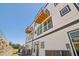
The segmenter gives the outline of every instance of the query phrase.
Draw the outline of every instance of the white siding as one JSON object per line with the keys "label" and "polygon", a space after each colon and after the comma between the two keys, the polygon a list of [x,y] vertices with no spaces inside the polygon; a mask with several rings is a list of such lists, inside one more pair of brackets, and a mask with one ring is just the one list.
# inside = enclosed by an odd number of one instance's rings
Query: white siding
{"label": "white siding", "polygon": [[[36,38],[41,36],[52,31],[53,30],[54,32],[54,30],[59,28],[72,22],[79,19],[79,13],[76,8],[73,4],[66,4],[68,3],[64,4],[60,4],[60,2],[55,8],[54,4],[48,4],[45,8],[49,10],[50,12],[51,17],[52,15],[53,27],[53,28],[45,32],[44,32],[38,36],[37,37],[35,33],[34,38],[35,40]],[[39,42],[39,55],[43,56],[44,54],[45,56],[45,50],[67,50],[66,45],[66,44],[70,44],[69,38],[67,32],[71,31],[72,30],[78,29],[79,27],[79,23],[78,23],[74,25],[73,25],[58,31],[50,34],[46,36],[33,41],[34,42],[40,41]],[[61,17],[60,13],[60,9],[61,11],[66,5],[70,5],[69,6],[71,10],[70,12]],[[43,49],[41,49],[40,44],[41,46],[40,42],[45,42],[45,48]],[[36,30],[39,25],[37,25],[34,30]],[[72,54],[73,56],[72,47],[71,49]],[[31,45],[32,46],[30,43],[27,45]],[[70,46],[71,48],[71,45]]]}

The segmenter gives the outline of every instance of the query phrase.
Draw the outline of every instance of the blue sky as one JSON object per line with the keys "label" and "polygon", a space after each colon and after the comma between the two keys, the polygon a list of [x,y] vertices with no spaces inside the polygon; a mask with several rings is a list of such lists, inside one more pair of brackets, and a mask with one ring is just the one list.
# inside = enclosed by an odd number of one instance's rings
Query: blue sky
{"label": "blue sky", "polygon": [[31,3],[27,4],[29,3],[23,4],[13,4],[9,3],[11,4],[0,4],[0,29],[6,37],[7,39],[8,40],[14,43],[18,43],[23,44],[24,43],[26,39],[26,35],[24,31],[26,27],[30,25],[33,21],[36,15],[40,9],[40,8],[44,6],[46,4],[40,3],[38,3],[34,4],[36,3],[32,4],[34,3],[30,4]]}

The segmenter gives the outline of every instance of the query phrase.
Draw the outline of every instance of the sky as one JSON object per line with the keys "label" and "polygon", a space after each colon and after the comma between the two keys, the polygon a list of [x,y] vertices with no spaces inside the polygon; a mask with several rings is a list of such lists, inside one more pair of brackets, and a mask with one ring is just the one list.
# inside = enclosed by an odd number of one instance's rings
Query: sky
{"label": "sky", "polygon": [[30,25],[31,25],[31,24],[35,19],[35,17],[40,9],[42,8],[40,7],[42,7],[46,4],[40,3],[33,3],[35,4],[31,3],[33,4],[30,3],[20,4],[21,3],[17,4],[13,3],[15,4],[8,3],[10,4],[6,3],[8,4],[0,4],[0,32],[2,32],[9,42],[21,44],[24,44],[27,37],[26,38],[25,28]]}

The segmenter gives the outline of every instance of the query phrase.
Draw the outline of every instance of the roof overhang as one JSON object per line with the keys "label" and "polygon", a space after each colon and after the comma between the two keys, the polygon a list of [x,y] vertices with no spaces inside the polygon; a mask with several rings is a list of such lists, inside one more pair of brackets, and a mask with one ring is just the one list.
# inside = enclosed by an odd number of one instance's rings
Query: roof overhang
{"label": "roof overhang", "polygon": [[25,32],[28,34],[31,34],[33,32],[33,28],[32,27],[28,27],[30,28],[27,28]]}
{"label": "roof overhang", "polygon": [[36,22],[36,23],[41,24],[48,16],[48,14],[43,11],[41,12],[40,13],[37,17]]}

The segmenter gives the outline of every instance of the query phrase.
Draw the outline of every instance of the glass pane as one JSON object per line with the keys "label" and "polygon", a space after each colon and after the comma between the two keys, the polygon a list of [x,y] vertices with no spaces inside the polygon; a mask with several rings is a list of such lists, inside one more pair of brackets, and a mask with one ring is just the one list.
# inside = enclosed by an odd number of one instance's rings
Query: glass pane
{"label": "glass pane", "polygon": [[48,9],[46,9],[45,11],[50,17],[50,13]]}
{"label": "glass pane", "polygon": [[74,5],[77,9],[79,12],[79,3],[74,3]]}
{"label": "glass pane", "polygon": [[69,5],[66,5],[60,12],[61,16],[63,16],[72,10],[70,9]]}
{"label": "glass pane", "polygon": [[45,22],[44,25],[44,32],[47,31],[47,22]]}
{"label": "glass pane", "polygon": [[39,26],[37,29],[37,35],[39,35]]}
{"label": "glass pane", "polygon": [[49,18],[48,21],[48,29],[52,28],[53,26],[52,22],[52,18]]}
{"label": "glass pane", "polygon": [[41,48],[44,48],[44,42],[41,42]]}
{"label": "glass pane", "polygon": [[65,50],[60,51],[62,52],[62,56],[71,56],[71,52],[67,50],[68,51]]}
{"label": "glass pane", "polygon": [[45,50],[45,55],[48,56],[61,56],[61,51],[59,50]]}
{"label": "glass pane", "polygon": [[42,32],[42,25],[40,25],[39,32],[40,35]]}
{"label": "glass pane", "polygon": [[72,38],[72,42],[76,51],[76,52],[79,57],[79,30],[74,30],[76,31],[72,31],[70,34],[71,38]]}
{"label": "glass pane", "polygon": [[54,6],[57,6],[58,4],[59,3],[54,3]]}

